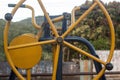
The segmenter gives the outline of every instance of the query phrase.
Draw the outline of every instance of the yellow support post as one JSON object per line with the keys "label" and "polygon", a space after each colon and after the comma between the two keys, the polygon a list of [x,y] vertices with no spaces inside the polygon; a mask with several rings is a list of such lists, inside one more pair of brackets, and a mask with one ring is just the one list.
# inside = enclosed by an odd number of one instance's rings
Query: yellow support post
{"label": "yellow support post", "polygon": [[27,69],[26,72],[27,70],[27,80],[31,80],[31,69]]}
{"label": "yellow support post", "polygon": [[53,71],[52,80],[56,80],[56,75],[57,71],[58,61],[59,57],[60,45],[57,45],[56,48],[56,50],[54,58],[54,62]]}

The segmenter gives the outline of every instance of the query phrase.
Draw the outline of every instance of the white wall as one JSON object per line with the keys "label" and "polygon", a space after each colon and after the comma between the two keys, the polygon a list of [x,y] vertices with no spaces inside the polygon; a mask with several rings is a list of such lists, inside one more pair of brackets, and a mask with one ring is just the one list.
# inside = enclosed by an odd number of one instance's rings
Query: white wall
{"label": "white wall", "polygon": [[[115,66],[114,67],[112,71],[120,71],[120,50],[115,50],[114,53],[111,63]],[[109,53],[109,51],[107,50],[103,51],[97,50],[96,52],[99,56],[101,60],[106,61],[108,57]]]}

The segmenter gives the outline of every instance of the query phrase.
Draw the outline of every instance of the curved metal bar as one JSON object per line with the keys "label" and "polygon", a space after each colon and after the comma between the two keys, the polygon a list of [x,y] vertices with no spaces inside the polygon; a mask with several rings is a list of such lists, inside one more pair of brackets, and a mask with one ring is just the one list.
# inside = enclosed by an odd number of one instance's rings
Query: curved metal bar
{"label": "curved metal bar", "polygon": [[4,30],[4,49],[6,57],[10,66],[16,75],[16,77],[17,75],[20,80],[25,80],[22,76],[17,70],[14,65],[14,63],[13,63],[8,51],[8,32],[10,24],[10,22],[7,22]]}
{"label": "curved metal bar", "polygon": [[95,49],[91,43],[87,40],[84,38],[79,37],[75,36],[69,36],[65,38],[65,41],[70,42],[71,41],[84,43],[89,49],[91,54],[94,56],[96,56],[97,55],[95,51]]}
{"label": "curved metal bar", "polygon": [[12,11],[12,15],[14,16],[14,15],[17,10],[26,0],[20,0],[17,4]]}
{"label": "curved metal bar", "polygon": [[99,6],[105,15],[108,21],[110,30],[111,32],[111,46],[110,51],[107,61],[108,64],[110,62],[113,56],[115,45],[115,33],[113,24],[111,18],[109,14],[105,8],[99,0],[95,0],[95,1]]}
{"label": "curved metal bar", "polygon": [[34,9],[30,6],[28,5],[26,5],[24,6],[32,11],[32,22],[33,26],[37,29],[41,29],[41,26],[37,25],[36,22],[35,17],[35,13]]}
{"label": "curved metal bar", "polygon": [[71,15],[71,22],[72,24],[75,23],[75,12],[78,10],[80,10],[80,8],[81,7],[77,6],[73,8]]}
{"label": "curved metal bar", "polygon": [[99,59],[94,56],[90,55],[90,53],[84,51],[79,48],[78,48],[75,46],[65,41],[63,41],[64,45],[65,45],[73,49],[74,50],[75,50],[86,56],[87,56],[92,59],[104,65],[105,65],[107,64],[103,61]]}
{"label": "curved metal bar", "polygon": [[[27,8],[31,10],[32,12],[32,23],[36,29],[40,29],[41,27],[40,26],[36,24],[35,16],[35,12],[33,8],[34,7],[29,6],[31,5],[25,5],[23,4],[19,7],[22,8]],[[15,4],[8,4],[9,7],[15,7],[17,5]],[[14,12],[14,14],[15,14],[15,13]]]}
{"label": "curved metal bar", "polygon": [[[87,40],[83,38],[75,36],[73,37],[74,36],[69,36],[65,38],[65,41],[70,42],[68,41],[79,42],[85,44],[88,48],[90,52],[90,54],[98,58],[100,57],[96,54],[94,46]],[[102,69],[102,65],[96,61],[94,60],[93,59],[95,67],[97,73],[99,73]],[[104,75],[98,80],[106,80],[105,75]]]}
{"label": "curved metal bar", "polygon": [[[102,10],[106,17],[108,21],[111,33],[111,46],[109,55],[107,61],[105,62],[99,59],[94,56],[93,56],[86,52],[80,49],[69,43],[65,41],[63,41],[64,44],[73,49],[79,52],[80,52],[85,55],[102,64],[106,66],[106,64],[110,62],[112,58],[114,50],[115,44],[115,37],[113,24],[111,19],[108,13],[104,7],[100,2],[99,0],[93,0],[95,1],[93,5],[80,17],[77,21],[70,26],[70,28],[60,37],[64,38],[72,31],[75,26],[79,23],[88,15],[90,11],[92,11],[94,7],[98,4],[99,6]],[[23,45],[14,46],[8,47],[8,32],[11,20],[10,22],[9,20],[6,24],[4,32],[4,47],[6,56],[8,60],[8,62],[15,73],[20,79],[20,80],[24,80],[24,79],[20,73],[18,72],[13,63],[9,54],[8,50],[10,49],[14,49],[24,47],[38,45],[52,43],[57,41],[54,40],[46,41],[34,43]],[[55,37],[59,37],[59,36],[55,27],[55,26],[50,18],[47,13],[41,1],[42,0],[38,0],[39,3],[47,19],[49,24],[50,24],[52,30],[55,35]],[[59,55],[57,54],[59,54],[60,46],[61,45],[57,44],[56,51],[55,55],[56,55],[54,63],[55,63],[54,66],[54,68],[52,80],[56,80],[56,74],[58,59]],[[24,4],[25,0],[20,0],[13,10],[12,11],[12,16],[14,16],[14,15],[17,10],[22,4],[23,2]],[[106,69],[105,67],[104,67],[93,80],[97,80],[102,76]]]}
{"label": "curved metal bar", "polygon": [[[108,62],[109,64],[112,58],[114,53],[115,43],[115,36],[114,27],[111,19],[109,14],[105,8],[99,0],[94,0],[99,6],[103,12],[106,17],[108,21],[109,26],[111,33],[111,43],[110,52],[106,62],[106,65]],[[97,73],[99,74],[94,78],[94,80],[98,79],[102,76],[105,71],[106,68],[104,68],[99,72],[101,73]]]}
{"label": "curved metal bar", "polygon": [[[23,76],[19,73],[17,69],[15,68],[14,63],[13,63],[8,51],[8,32],[10,25],[11,21],[10,21],[6,22],[6,23],[4,31],[4,47],[6,56],[8,60],[8,62],[10,65],[13,71],[20,80],[25,80]],[[12,14],[12,18],[13,17],[18,8],[26,1],[24,0],[20,0],[15,6],[11,13]],[[34,10],[32,10],[33,12],[33,17],[34,15]],[[26,77],[28,78],[30,76]],[[29,79],[30,79],[31,78],[29,78]]]}

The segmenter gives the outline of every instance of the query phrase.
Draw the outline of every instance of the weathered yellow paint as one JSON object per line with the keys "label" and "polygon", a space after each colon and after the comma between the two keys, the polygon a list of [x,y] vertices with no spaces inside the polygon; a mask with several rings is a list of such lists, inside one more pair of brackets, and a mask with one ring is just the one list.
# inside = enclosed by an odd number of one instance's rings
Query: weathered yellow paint
{"label": "weathered yellow paint", "polygon": [[[27,80],[29,80],[31,79],[31,75],[30,68],[31,68],[36,64],[37,64],[41,57],[42,51],[42,49],[40,45],[48,44],[56,42],[57,41],[53,39],[53,40],[38,42],[38,38],[41,37],[42,32],[39,32],[37,36],[34,36],[34,35],[30,33],[31,34],[24,34],[19,36],[15,38],[11,41],[9,47],[8,44],[8,33],[11,21],[7,21],[9,22],[6,22],[4,33],[4,46],[5,52],[8,62],[10,65],[15,74],[17,75],[20,80],[25,80],[23,76],[19,73],[15,67],[15,66],[19,68],[26,69],[27,71]],[[114,27],[111,19],[108,13],[105,8],[100,2],[99,0],[94,0],[94,2],[92,6],[87,10],[86,11],[75,23],[74,16],[73,16],[72,20],[73,18],[73,24],[71,24],[67,31],[61,36],[63,39],[72,31],[75,26],[79,23],[93,10],[96,5],[100,5],[99,6],[105,15],[108,21],[110,30],[111,32],[111,46],[109,55],[107,61],[105,62],[95,57],[71,44],[65,41],[63,41],[63,44],[77,51],[82,53],[82,54],[87,56],[100,63],[104,65],[104,66],[108,63],[110,62],[113,56],[115,44],[115,36]],[[53,22],[57,22],[63,19],[63,16],[61,16],[52,20],[50,19],[49,15],[48,15],[46,10],[43,5],[41,0],[38,0],[38,1],[40,5],[42,10],[43,10],[44,14],[46,17],[53,33],[55,34],[55,38],[59,37],[59,35],[57,31]],[[60,44],[56,44],[55,46],[55,50],[53,52],[55,56],[54,57],[54,66],[52,80],[56,80],[56,75],[58,60],[60,48]],[[35,23],[35,19],[33,19],[34,15],[34,9],[30,6],[26,5],[26,8],[28,8],[32,10],[32,22],[35,28],[40,29],[40,26]],[[26,0],[20,0],[16,6],[14,8],[11,13],[13,17],[14,15],[17,10]],[[99,79],[105,71],[107,69],[104,67],[103,68],[93,80],[99,80]],[[79,9],[78,7],[76,10]]]}
{"label": "weathered yellow paint", "polygon": [[[42,49],[40,45],[36,45],[34,46],[24,47],[16,49],[9,50],[9,53],[13,62],[16,67],[26,69],[31,68],[38,63],[41,57],[42,53]],[[10,44],[10,46],[12,46],[24,44],[25,45],[26,44],[33,43],[38,41],[33,34],[26,34],[19,36],[12,40]]]}

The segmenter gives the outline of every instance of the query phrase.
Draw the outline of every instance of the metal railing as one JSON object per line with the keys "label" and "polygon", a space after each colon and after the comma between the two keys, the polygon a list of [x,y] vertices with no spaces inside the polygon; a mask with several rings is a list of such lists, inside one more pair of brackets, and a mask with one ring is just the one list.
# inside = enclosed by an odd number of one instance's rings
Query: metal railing
{"label": "metal railing", "polygon": [[[66,76],[72,76],[85,75],[96,75],[98,73],[94,72],[81,72],[79,73],[65,73],[61,75]],[[34,73],[36,74],[31,74],[32,77],[43,76],[52,76],[52,74],[50,73]],[[120,71],[113,71],[111,72],[105,72],[106,75],[116,74],[114,75],[119,74],[120,74]],[[9,74],[0,74],[0,77],[9,77],[11,75]],[[26,74],[21,74],[24,76],[26,76]]]}

